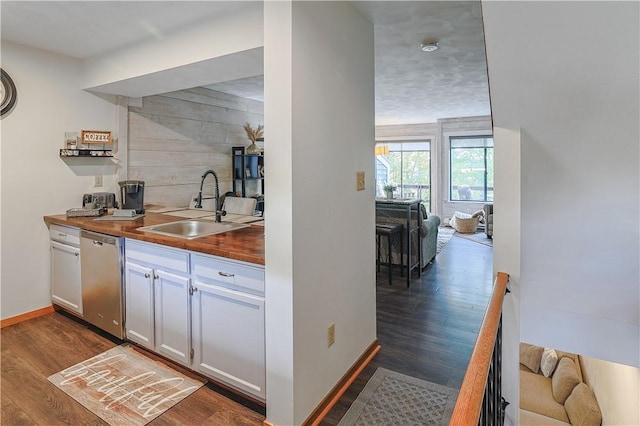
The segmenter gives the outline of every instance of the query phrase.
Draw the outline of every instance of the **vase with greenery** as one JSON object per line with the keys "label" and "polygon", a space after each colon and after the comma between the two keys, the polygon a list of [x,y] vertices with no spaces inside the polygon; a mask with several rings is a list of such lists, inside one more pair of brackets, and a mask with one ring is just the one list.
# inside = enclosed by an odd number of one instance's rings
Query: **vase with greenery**
{"label": "vase with greenery", "polygon": [[260,123],[255,129],[247,122],[243,127],[251,143],[246,150],[247,154],[256,154],[260,153],[260,150],[255,143],[258,139],[262,137],[264,132],[264,126]]}
{"label": "vase with greenery", "polygon": [[393,192],[398,188],[394,185],[392,184],[388,184],[383,187],[383,188],[386,194],[386,198],[389,199],[393,199]]}

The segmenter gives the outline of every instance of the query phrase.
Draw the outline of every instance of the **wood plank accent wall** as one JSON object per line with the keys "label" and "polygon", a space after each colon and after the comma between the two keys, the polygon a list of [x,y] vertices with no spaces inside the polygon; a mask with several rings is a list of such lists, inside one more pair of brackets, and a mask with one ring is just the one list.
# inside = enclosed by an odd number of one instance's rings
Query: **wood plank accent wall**
{"label": "wood plank accent wall", "polygon": [[[246,146],[250,143],[242,127],[246,121],[253,126],[264,123],[263,102],[238,97],[199,87],[170,93],[143,98],[142,107],[129,107],[129,126],[127,178],[145,180],[145,203],[173,206],[188,206],[192,195],[197,194],[202,174],[209,169],[215,170],[220,180],[221,195],[232,189],[231,147],[236,146]],[[203,193],[214,194],[214,179],[208,176]]]}

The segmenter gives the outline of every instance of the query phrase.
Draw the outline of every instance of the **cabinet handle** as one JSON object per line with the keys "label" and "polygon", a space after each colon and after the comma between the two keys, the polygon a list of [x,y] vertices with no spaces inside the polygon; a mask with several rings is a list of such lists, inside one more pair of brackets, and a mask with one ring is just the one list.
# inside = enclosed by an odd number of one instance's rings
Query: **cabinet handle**
{"label": "cabinet handle", "polygon": [[79,255],[79,253],[74,253],[77,258]]}
{"label": "cabinet handle", "polygon": [[61,237],[65,237],[68,235],[63,233],[58,233],[58,236]]}
{"label": "cabinet handle", "polygon": [[221,276],[228,277],[234,277],[234,274],[232,273],[224,272],[220,271],[217,273]]}
{"label": "cabinet handle", "polygon": [[198,291],[197,287],[190,286],[189,289],[189,294],[192,295],[196,292]]}
{"label": "cabinet handle", "polygon": [[151,275],[149,273],[145,273],[144,277],[145,275],[145,278],[150,278]]}
{"label": "cabinet handle", "polygon": [[160,278],[159,276],[154,274],[153,278],[155,279],[153,280],[156,280]]}

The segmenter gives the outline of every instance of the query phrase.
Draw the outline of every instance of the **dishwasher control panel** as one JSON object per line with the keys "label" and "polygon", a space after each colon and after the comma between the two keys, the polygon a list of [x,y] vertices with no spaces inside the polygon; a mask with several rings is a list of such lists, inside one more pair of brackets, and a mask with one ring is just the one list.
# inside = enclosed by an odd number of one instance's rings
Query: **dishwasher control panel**
{"label": "dishwasher control panel", "polygon": [[57,225],[50,225],[50,238],[52,241],[56,241],[64,243],[70,245],[76,246],[76,247],[80,245],[80,229]]}

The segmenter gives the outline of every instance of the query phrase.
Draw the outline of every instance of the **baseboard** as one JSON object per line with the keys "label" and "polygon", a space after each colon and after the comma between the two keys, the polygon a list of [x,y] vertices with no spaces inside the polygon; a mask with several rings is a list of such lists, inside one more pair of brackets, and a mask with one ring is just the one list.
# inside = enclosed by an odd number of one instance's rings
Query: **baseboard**
{"label": "baseboard", "polygon": [[[378,344],[378,339],[376,338],[363,353],[347,372],[343,376],[305,421],[302,425],[309,426],[318,426],[348,388],[375,356],[382,347]],[[265,420],[265,425],[267,424]]]}
{"label": "baseboard", "polygon": [[0,321],[0,328],[2,328],[16,324],[35,318],[55,312],[54,306],[49,306],[29,312],[5,319]]}
{"label": "baseboard", "polygon": [[[329,412],[352,383],[375,356],[381,348],[376,338],[343,376],[315,409],[302,424],[305,426],[317,426]],[[263,426],[276,426],[266,419],[263,422]]]}

